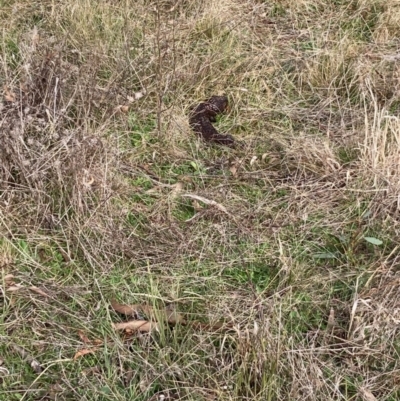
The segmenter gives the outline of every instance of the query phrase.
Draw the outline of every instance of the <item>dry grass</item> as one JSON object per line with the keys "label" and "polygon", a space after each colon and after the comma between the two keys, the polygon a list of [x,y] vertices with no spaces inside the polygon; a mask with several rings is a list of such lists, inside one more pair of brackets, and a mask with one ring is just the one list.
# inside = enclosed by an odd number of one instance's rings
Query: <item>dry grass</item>
{"label": "dry grass", "polygon": [[[0,304],[0,400],[316,400],[399,400],[399,231],[400,151],[398,23],[400,10],[396,0],[213,1],[92,1],[30,2],[21,0],[0,2],[0,89],[0,265],[2,281]],[[108,306],[113,297],[124,303],[172,304],[189,319],[211,322],[228,321],[234,325],[234,331],[207,332],[184,326],[125,339],[111,327],[119,318]],[[217,123],[220,131],[228,131],[247,144],[242,150],[206,146],[190,132],[187,116],[190,106],[209,95],[227,93],[232,110]],[[38,374],[16,349],[23,347],[44,369]],[[73,360],[77,351],[91,347],[87,339],[103,341],[92,353]],[[218,203],[220,207],[205,204],[183,194],[196,195]]]}

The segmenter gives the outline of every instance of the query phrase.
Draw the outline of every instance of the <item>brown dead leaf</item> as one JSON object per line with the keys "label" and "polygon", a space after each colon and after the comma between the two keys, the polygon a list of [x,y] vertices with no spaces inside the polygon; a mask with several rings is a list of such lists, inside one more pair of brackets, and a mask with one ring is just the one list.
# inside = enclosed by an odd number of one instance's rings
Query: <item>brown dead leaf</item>
{"label": "brown dead leaf", "polygon": [[16,285],[15,284],[14,279],[14,275],[10,274],[6,274],[8,275],[5,275],[3,279],[6,286]]}
{"label": "brown dead leaf", "polygon": [[237,166],[238,165],[234,164],[230,166],[229,170],[234,178],[235,177],[237,176]]}
{"label": "brown dead leaf", "polygon": [[196,330],[201,330],[214,332],[221,331],[236,331],[234,326],[230,323],[218,323],[210,324],[197,321],[195,321],[190,323],[191,327],[195,329]]}
{"label": "brown dead leaf", "polygon": [[88,344],[92,342],[89,339],[82,330],[78,330],[78,334],[83,343]]}
{"label": "brown dead leaf", "polygon": [[363,401],[377,401],[377,398],[373,395],[371,391],[370,391],[364,387],[361,387],[359,390],[359,394],[362,398]]}
{"label": "brown dead leaf", "polygon": [[144,93],[142,92],[137,92],[132,96],[127,96],[127,99],[129,103],[132,103],[137,100],[141,99],[144,95]]}
{"label": "brown dead leaf", "polygon": [[130,387],[133,377],[134,379],[135,374],[135,370],[131,369],[129,369],[129,370],[125,372],[124,383],[125,387]]}
{"label": "brown dead leaf", "polygon": [[83,179],[83,184],[86,188],[90,188],[92,184],[93,184],[95,180],[94,180],[93,176],[87,177],[90,178],[86,181],[87,180]]}
{"label": "brown dead leaf", "polygon": [[127,113],[129,110],[129,106],[127,105],[119,105],[114,108],[114,112],[119,113],[117,112],[123,113]]}
{"label": "brown dead leaf", "polygon": [[134,315],[136,311],[134,307],[133,306],[120,304],[115,300],[111,300],[110,302],[113,309],[117,312],[125,315],[132,316]]}
{"label": "brown dead leaf", "polygon": [[156,329],[157,331],[158,327],[157,323],[147,321],[143,320],[135,320],[127,322],[115,323],[113,326],[115,330],[128,330],[144,332],[150,332],[155,329]]}
{"label": "brown dead leaf", "polygon": [[8,102],[15,102],[16,98],[16,95],[6,86],[3,87],[4,93],[4,99]]}
{"label": "brown dead leaf", "polygon": [[178,182],[172,186],[174,187],[170,194],[171,199],[175,199],[181,192],[183,188],[183,184],[182,182]]}
{"label": "brown dead leaf", "polygon": [[38,44],[40,39],[40,36],[38,32],[38,29],[35,25],[31,33],[31,41],[33,49],[34,47],[35,49]]}
{"label": "brown dead leaf", "polygon": [[229,170],[231,173],[233,177],[239,176],[238,175],[238,171],[242,164],[243,164],[243,160],[238,158],[236,158],[231,164],[229,168]]}
{"label": "brown dead leaf", "polygon": [[169,304],[165,309],[166,315],[166,319],[168,323],[172,324],[176,324],[181,323],[179,324],[184,324],[186,323],[182,315],[176,311],[174,304]]}
{"label": "brown dead leaf", "polygon": [[101,367],[98,365],[91,367],[83,370],[81,371],[82,375],[89,376],[93,376],[101,374]]}
{"label": "brown dead leaf", "polygon": [[103,344],[103,341],[99,339],[90,340],[86,334],[81,330],[78,330],[78,334],[81,340],[84,344],[88,344],[93,345],[98,347],[99,346]]}
{"label": "brown dead leaf", "polygon": [[113,309],[118,313],[129,316],[135,316],[142,313],[147,313],[151,312],[152,308],[146,305],[142,305],[138,304],[130,305],[119,304],[116,300],[111,300],[110,302]]}
{"label": "brown dead leaf", "polygon": [[182,323],[184,320],[182,316],[177,312],[172,304],[168,305],[165,309],[155,310],[151,306],[144,304],[140,304],[128,305],[120,304],[114,300],[110,301],[112,307],[116,312],[127,316],[131,316],[135,317],[137,316],[146,315],[148,319],[157,320],[161,319],[166,321],[172,324]]}
{"label": "brown dead leaf", "polygon": [[29,290],[30,290],[36,293],[45,297],[46,297],[50,296],[45,292],[39,288],[35,286],[31,286],[30,288],[29,286]]}
{"label": "brown dead leaf", "polygon": [[12,292],[16,292],[22,289],[24,289],[24,286],[20,284],[17,284],[13,285],[7,288],[7,291]]}
{"label": "brown dead leaf", "polygon": [[158,331],[160,322],[165,322],[173,325],[180,324],[185,326],[189,325],[196,330],[206,330],[210,331],[227,330],[229,331],[233,329],[233,325],[229,323],[221,323],[209,324],[195,321],[190,323],[184,319],[182,315],[176,311],[174,304],[169,304],[165,309],[155,310],[147,305],[142,305],[138,304],[134,305],[124,305],[112,300],[110,303],[115,311],[123,315],[132,316],[139,313],[145,313],[151,321],[140,319],[127,322],[115,323],[113,326],[115,330],[119,330],[127,332],[150,332],[154,329]]}
{"label": "brown dead leaf", "polygon": [[142,98],[146,92],[144,91],[142,92],[137,92],[134,94],[135,100],[138,100]]}
{"label": "brown dead leaf", "polygon": [[223,323],[223,322],[211,324],[199,322],[197,321],[189,322],[184,319],[183,315],[176,311],[175,305],[171,303],[167,307],[156,310],[150,306],[144,304],[126,305],[120,304],[114,300],[110,302],[113,309],[117,312],[124,315],[131,316],[143,314],[146,314],[149,320],[133,320],[126,322],[116,323],[113,325],[114,329],[127,332],[150,332],[153,330],[159,330],[161,321],[173,325],[180,324],[184,326],[189,326],[196,330],[219,331],[219,330],[230,331],[234,329],[234,326],[230,323]]}
{"label": "brown dead leaf", "polygon": [[204,208],[198,201],[194,200],[193,200],[192,204],[193,208],[195,211],[196,212],[201,212]]}
{"label": "brown dead leaf", "polygon": [[94,349],[83,349],[79,351],[74,355],[73,359],[76,360],[81,357],[88,354],[92,354],[96,352],[97,350],[97,348],[92,348]]}
{"label": "brown dead leaf", "polygon": [[26,93],[28,90],[28,85],[24,82],[20,82],[19,87],[20,91],[24,93]]}

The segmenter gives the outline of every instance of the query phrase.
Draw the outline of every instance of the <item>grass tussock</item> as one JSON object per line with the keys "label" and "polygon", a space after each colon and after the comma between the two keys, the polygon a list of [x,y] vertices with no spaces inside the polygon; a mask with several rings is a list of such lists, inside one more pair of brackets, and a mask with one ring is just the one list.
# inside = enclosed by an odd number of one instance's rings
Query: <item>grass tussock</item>
{"label": "grass tussock", "polygon": [[[0,400],[310,400],[399,400],[399,275],[398,244],[400,120],[399,58],[397,52],[399,7],[395,0],[353,1],[159,1],[97,2],[93,1],[29,2],[22,0],[0,4],[0,69],[0,273]],[[191,133],[187,118],[190,107],[208,96],[224,93],[230,98],[231,110],[215,124],[221,132],[229,132],[245,144],[236,150],[206,145]],[[123,320],[109,306],[113,298],[124,304],[149,304],[155,309],[172,307],[192,323],[147,333],[117,333],[112,324]],[[223,330],[213,330],[223,321]]]}

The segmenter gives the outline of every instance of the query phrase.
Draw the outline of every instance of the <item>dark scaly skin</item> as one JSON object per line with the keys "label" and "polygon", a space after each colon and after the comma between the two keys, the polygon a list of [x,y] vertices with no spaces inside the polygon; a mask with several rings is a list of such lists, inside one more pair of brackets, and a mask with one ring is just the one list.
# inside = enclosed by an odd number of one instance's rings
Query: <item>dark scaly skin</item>
{"label": "dark scaly skin", "polygon": [[232,147],[235,147],[235,139],[230,135],[221,135],[211,123],[216,121],[216,116],[221,113],[225,112],[228,106],[228,99],[224,96],[212,96],[211,98],[195,107],[190,114],[189,123],[193,131],[207,142],[209,142]]}

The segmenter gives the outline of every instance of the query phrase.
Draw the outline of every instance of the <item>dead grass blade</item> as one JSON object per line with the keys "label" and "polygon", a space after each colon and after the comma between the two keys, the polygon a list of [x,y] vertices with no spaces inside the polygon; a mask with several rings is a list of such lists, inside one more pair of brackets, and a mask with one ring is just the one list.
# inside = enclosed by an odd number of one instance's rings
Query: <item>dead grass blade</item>
{"label": "dead grass blade", "polygon": [[198,201],[199,201],[207,205],[213,206],[217,208],[217,209],[230,216],[232,216],[231,215],[225,207],[221,204],[216,202],[216,201],[208,199],[204,197],[198,195],[192,194],[183,194],[180,196],[184,197]]}

